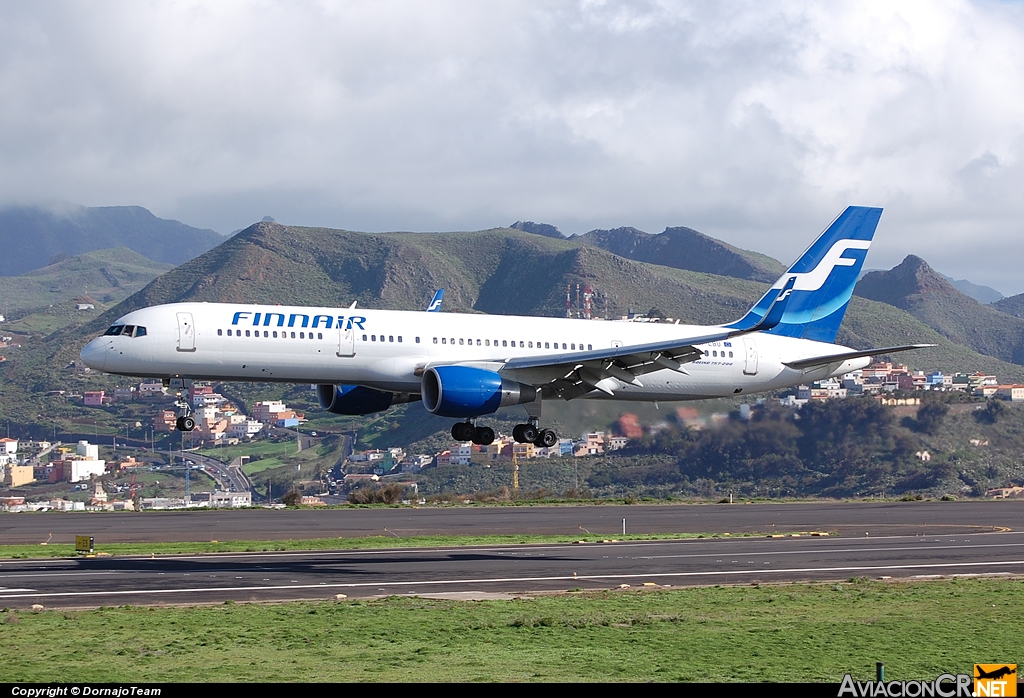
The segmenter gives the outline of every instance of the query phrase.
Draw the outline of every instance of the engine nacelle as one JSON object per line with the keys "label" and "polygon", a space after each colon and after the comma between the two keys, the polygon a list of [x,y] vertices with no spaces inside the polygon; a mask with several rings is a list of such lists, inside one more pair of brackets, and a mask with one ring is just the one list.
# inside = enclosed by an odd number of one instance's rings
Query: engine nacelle
{"label": "engine nacelle", "polygon": [[417,394],[387,392],[356,385],[346,385],[321,384],[317,386],[317,396],[321,407],[331,413],[345,415],[361,415],[384,411],[394,405],[411,402],[420,399]]}
{"label": "engine nacelle", "polygon": [[492,413],[501,407],[531,402],[537,399],[537,388],[504,378],[496,372],[465,366],[440,366],[427,369],[422,376],[421,391],[424,407],[433,414],[448,417],[471,417]]}

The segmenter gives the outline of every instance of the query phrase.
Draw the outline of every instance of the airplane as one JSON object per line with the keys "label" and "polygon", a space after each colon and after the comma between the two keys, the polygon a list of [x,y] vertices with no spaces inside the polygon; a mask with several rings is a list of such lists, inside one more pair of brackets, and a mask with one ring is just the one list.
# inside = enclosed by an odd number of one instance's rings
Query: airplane
{"label": "airplane", "polygon": [[[91,369],[118,375],[160,379],[179,393],[177,428],[188,432],[196,427],[189,404],[180,396],[196,380],[315,383],[320,406],[331,413],[349,415],[377,413],[399,404],[420,401],[431,414],[460,419],[450,430],[454,439],[484,445],[494,442],[494,430],[476,421],[504,407],[523,405],[529,419],[512,429],[515,441],[549,447],[558,442],[557,433],[541,425],[543,400],[606,399],[662,402],[744,395],[790,387],[843,374],[869,365],[872,356],[934,346],[919,344],[859,350],[833,344],[883,209],[854,206],[846,208],[744,316],[730,324],[703,326],[642,322],[380,310],[349,308],[186,302],[154,306],[127,313],[81,350],[81,359]],[[440,290],[430,307],[441,301]]]}

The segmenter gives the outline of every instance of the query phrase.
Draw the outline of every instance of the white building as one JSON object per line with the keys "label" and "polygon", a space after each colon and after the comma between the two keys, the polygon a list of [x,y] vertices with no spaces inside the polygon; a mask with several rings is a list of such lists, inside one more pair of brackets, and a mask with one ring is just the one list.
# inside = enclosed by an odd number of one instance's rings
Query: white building
{"label": "white building", "polygon": [[0,439],[0,454],[16,455],[18,448],[19,440],[5,437]]}
{"label": "white building", "polygon": [[78,442],[77,449],[77,454],[87,460],[98,460],[98,445],[94,445],[85,440],[83,440]]}
{"label": "white building", "polygon": [[90,480],[93,476],[100,476],[106,471],[105,460],[88,459],[70,461],[71,467],[71,482],[77,482],[86,480]]}
{"label": "white building", "polygon": [[251,492],[223,492],[215,491],[210,493],[209,498],[209,506],[217,508],[232,508],[247,507],[251,506]]}
{"label": "white building", "polygon": [[162,382],[146,382],[138,384],[137,391],[138,395],[143,398],[160,397],[165,394],[165,389]]}
{"label": "white building", "polygon": [[253,404],[252,417],[257,420],[264,423],[277,423],[277,413],[288,411],[286,405],[281,401],[264,401]]}
{"label": "white building", "polygon": [[264,426],[262,422],[250,419],[243,415],[230,415],[227,432],[230,437],[237,438],[248,438],[260,432]]}

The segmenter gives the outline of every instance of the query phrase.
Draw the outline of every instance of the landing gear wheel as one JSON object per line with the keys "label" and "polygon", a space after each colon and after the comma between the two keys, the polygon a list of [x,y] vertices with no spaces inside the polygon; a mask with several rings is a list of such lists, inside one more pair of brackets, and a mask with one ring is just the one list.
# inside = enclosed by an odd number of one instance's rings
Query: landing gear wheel
{"label": "landing gear wheel", "polygon": [[[532,424],[521,424],[517,426],[520,436],[516,439],[521,443],[532,443],[538,438],[539,432],[536,426]],[[515,429],[513,433],[515,434]]]}
{"label": "landing gear wheel", "polygon": [[476,431],[474,425],[468,422],[459,422],[452,426],[451,432],[452,438],[460,442],[473,441]]}
{"label": "landing gear wheel", "polygon": [[185,416],[183,417],[179,417],[177,421],[179,430],[187,432],[193,431],[196,427],[196,422],[194,418],[190,416]]}
{"label": "landing gear wheel", "polygon": [[558,441],[557,435],[553,430],[545,429],[540,431],[533,443],[535,446],[549,448],[555,445]]}
{"label": "landing gear wheel", "polygon": [[492,428],[486,427],[476,427],[472,441],[478,445],[490,445],[495,440],[495,434]]}

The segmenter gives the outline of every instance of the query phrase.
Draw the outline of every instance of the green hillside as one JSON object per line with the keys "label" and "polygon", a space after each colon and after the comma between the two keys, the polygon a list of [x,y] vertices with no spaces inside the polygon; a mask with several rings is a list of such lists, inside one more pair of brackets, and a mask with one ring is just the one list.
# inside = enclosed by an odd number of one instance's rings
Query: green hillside
{"label": "green hillside", "polygon": [[15,277],[0,277],[0,309],[10,320],[85,295],[99,302],[108,304],[120,302],[145,286],[158,276],[171,269],[172,265],[155,262],[125,247],[84,253]]}

